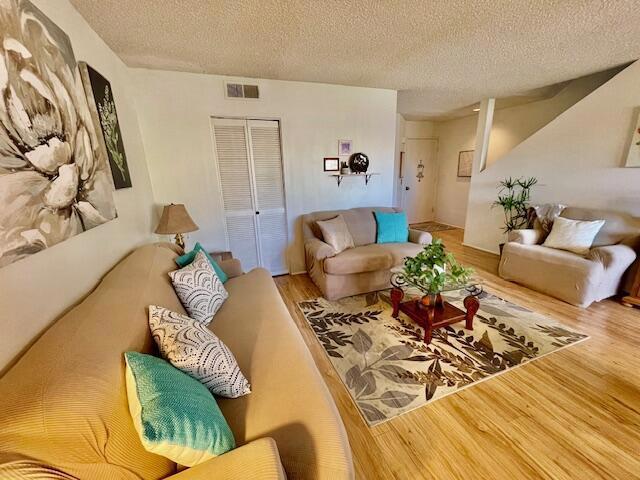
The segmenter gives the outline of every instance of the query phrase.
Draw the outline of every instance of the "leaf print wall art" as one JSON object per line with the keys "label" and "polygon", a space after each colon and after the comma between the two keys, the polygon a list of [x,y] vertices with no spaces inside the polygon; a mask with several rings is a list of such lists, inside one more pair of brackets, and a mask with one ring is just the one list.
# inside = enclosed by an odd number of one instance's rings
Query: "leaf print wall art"
{"label": "leaf print wall art", "polygon": [[79,62],[79,67],[91,114],[98,137],[100,143],[104,153],[108,159],[114,184],[116,189],[128,188],[132,186],[130,175],[128,167],[113,94],[109,81],[85,62]]}
{"label": "leaf print wall art", "polygon": [[0,268],[50,247],[78,234],[116,218],[111,173],[92,120],[69,37],[28,0],[5,0],[0,3],[0,158]]}

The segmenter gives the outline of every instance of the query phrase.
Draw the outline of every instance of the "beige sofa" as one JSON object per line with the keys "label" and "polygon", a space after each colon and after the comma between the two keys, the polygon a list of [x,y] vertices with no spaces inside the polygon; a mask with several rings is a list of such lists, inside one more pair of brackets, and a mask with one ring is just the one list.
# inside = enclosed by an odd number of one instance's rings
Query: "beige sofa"
{"label": "beige sofa", "polygon": [[[409,242],[401,243],[376,244],[376,223],[373,211],[398,212],[402,210],[388,207],[369,207],[344,210],[313,212],[302,217],[306,266],[308,273],[327,299],[332,300],[353,295],[389,288],[390,268],[402,265],[404,257],[416,255],[426,244],[431,243],[432,237],[430,233],[409,229]],[[325,242],[316,221],[334,218],[338,213],[342,215],[354,240],[355,248],[348,249],[336,255],[334,249]]]}
{"label": "beige sofa", "polygon": [[[144,450],[132,423],[127,404],[123,355],[125,351],[156,352],[147,321],[147,305],[156,304],[184,313],[166,273],[176,268],[174,247],[166,243],[141,247],[117,265],[85,300],[57,321],[0,380],[0,478],[159,479],[275,479],[290,478],[345,479],[353,477],[351,453],[341,418],[302,338],[267,271],[259,269],[231,278],[226,284],[230,296],[212,321],[211,328],[230,348],[252,386],[252,394],[236,399],[218,399],[218,403],[234,434],[238,447],[229,453],[179,473],[173,462]],[[222,263],[223,268],[231,274],[238,273],[237,263]]]}
{"label": "beige sofa", "polygon": [[499,266],[499,274],[502,278],[513,281],[580,307],[587,307],[592,303],[618,294],[623,286],[625,273],[636,259],[636,251],[640,237],[640,222],[636,218],[620,213],[608,211],[577,208],[569,207],[560,215],[567,218],[582,220],[595,220],[604,219],[605,223],[594,240],[593,246],[588,254],[583,256],[566,251],[549,248],[542,245],[544,238],[540,229],[518,230],[511,232],[503,250]]}

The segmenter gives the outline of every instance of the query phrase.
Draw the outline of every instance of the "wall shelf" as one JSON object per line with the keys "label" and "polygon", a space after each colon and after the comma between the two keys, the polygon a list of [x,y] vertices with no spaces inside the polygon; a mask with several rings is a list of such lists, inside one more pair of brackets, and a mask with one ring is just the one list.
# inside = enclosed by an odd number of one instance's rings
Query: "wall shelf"
{"label": "wall shelf", "polygon": [[377,175],[381,175],[378,173],[371,172],[373,173],[350,173],[346,174],[336,173],[329,174],[329,176],[335,178],[337,182],[337,186],[340,186],[344,177],[360,177],[365,179],[365,185],[369,185],[368,184],[372,176]]}

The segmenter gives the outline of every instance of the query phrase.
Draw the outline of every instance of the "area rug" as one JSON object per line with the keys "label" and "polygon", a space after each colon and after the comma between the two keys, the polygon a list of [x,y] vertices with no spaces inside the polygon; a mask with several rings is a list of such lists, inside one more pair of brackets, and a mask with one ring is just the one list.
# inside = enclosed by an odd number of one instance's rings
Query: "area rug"
{"label": "area rug", "polygon": [[452,226],[440,223],[433,221],[415,224],[410,225],[411,228],[431,233],[434,232],[449,230],[453,230],[457,228]]}
{"label": "area rug", "polygon": [[[336,301],[319,298],[302,302],[298,305],[324,349],[368,425],[373,426],[516,367],[586,339],[587,335],[572,330],[548,318],[485,292],[479,295],[480,309],[475,317],[473,330],[464,330],[464,322],[434,330],[432,342],[427,346],[423,341],[423,329],[401,313],[397,320],[391,316],[392,310],[388,290],[376,293],[356,296]],[[446,293],[446,299],[461,309],[466,290]]]}

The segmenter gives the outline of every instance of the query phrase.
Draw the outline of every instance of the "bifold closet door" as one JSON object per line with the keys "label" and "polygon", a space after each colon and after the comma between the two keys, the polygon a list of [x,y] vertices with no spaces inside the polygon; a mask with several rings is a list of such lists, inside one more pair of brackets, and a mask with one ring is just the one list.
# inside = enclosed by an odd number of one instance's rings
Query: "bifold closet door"
{"label": "bifold closet door", "polygon": [[216,157],[223,202],[227,235],[229,246],[235,257],[240,260],[245,272],[259,266],[256,217],[254,207],[252,174],[250,166],[249,149],[249,144],[245,120],[229,119],[212,119]]}
{"label": "bifold closet door", "polygon": [[288,240],[279,125],[278,121],[230,119],[217,119],[212,119],[214,138],[229,246],[235,257],[240,259],[246,271],[258,266],[265,268],[274,275],[287,273],[286,252]]}
{"label": "bifold closet door", "polygon": [[287,273],[287,266],[285,260],[285,253],[288,241],[284,191],[279,121],[249,120],[248,125],[255,186],[255,201],[261,259],[261,265],[275,275]]}

